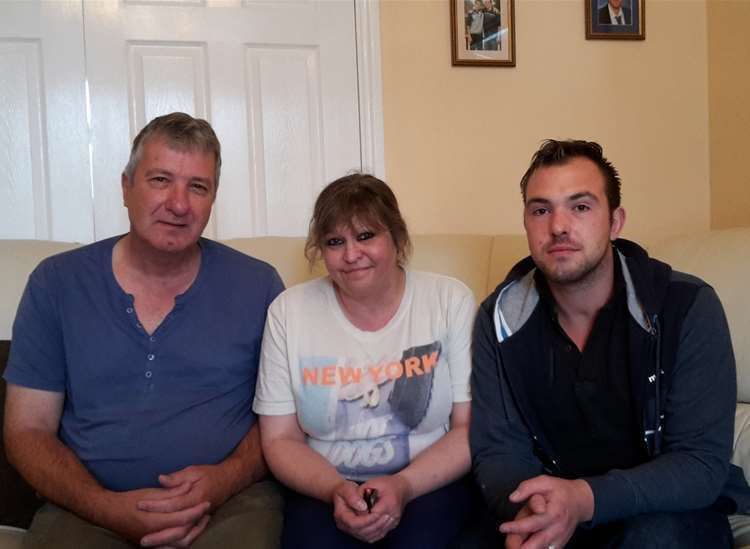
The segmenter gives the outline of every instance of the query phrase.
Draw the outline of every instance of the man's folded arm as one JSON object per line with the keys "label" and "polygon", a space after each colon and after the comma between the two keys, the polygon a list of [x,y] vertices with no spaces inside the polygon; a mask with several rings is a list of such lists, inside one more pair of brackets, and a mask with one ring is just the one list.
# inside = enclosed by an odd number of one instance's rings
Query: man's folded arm
{"label": "man's folded arm", "polygon": [[220,464],[225,472],[232,480],[232,495],[262,479],[269,473],[261,448],[259,425],[257,419],[246,435],[231,454]]}
{"label": "man's folded arm", "polygon": [[104,490],[85,468],[71,450],[60,441],[57,435],[64,399],[63,393],[33,389],[9,383],[7,387],[4,433],[4,443],[9,460],[38,492],[46,498],[83,516],[97,513],[98,501]]}
{"label": "man's folded arm", "polygon": [[76,514],[89,522],[111,530],[136,542],[149,533],[170,530],[172,542],[186,537],[208,510],[209,504],[205,503],[184,509],[177,513],[159,515],[138,510],[136,501],[148,497],[176,497],[179,490],[147,489],[125,492],[113,492],[100,485],[70,449],[61,442],[57,435],[65,395],[60,393],[29,388],[9,383],[7,387],[4,432],[4,441],[8,459],[37,491],[50,501]]}
{"label": "man's folded arm", "polygon": [[699,292],[683,324],[677,359],[672,372],[672,382],[662,409],[665,427],[661,454],[648,462],[628,470],[613,470],[604,475],[585,479],[591,486],[595,500],[595,510],[592,524],[607,522],[647,512],[697,509],[709,506],[717,499],[727,478],[732,449],[736,392],[735,366],[728,326],[719,300],[712,288],[703,288]]}
{"label": "man's folded arm", "polygon": [[180,490],[180,494],[172,498],[155,497],[142,500],[138,506],[140,510],[158,512],[175,512],[203,502],[210,502],[212,509],[216,509],[231,497],[266,476],[268,470],[261,449],[258,422],[256,421],[231,454],[215,465],[205,464],[192,465],[178,471],[159,476],[159,481],[165,489]]}
{"label": "man's folded arm", "polygon": [[485,500],[493,515],[500,521],[511,520],[516,514],[522,505],[509,502],[508,497],[522,481],[543,473],[543,466],[534,454],[531,436],[521,419],[503,375],[491,313],[487,309],[486,302],[479,310],[475,323],[472,347],[472,408],[470,432],[470,442],[473,472]]}

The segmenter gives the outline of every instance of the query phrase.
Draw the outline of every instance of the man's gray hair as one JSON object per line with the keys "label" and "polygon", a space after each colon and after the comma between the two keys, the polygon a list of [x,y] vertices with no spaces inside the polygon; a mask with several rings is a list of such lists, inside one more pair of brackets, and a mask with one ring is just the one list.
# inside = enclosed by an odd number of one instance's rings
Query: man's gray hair
{"label": "man's gray hair", "polygon": [[218,189],[221,165],[221,147],[215,132],[206,120],[194,118],[186,113],[174,112],[153,119],[139,132],[133,142],[129,160],[123,171],[124,174],[132,184],[136,167],[141,158],[146,141],[153,137],[159,137],[165,139],[170,148],[180,151],[191,151],[195,150],[206,153],[213,153],[215,158],[215,185]]}

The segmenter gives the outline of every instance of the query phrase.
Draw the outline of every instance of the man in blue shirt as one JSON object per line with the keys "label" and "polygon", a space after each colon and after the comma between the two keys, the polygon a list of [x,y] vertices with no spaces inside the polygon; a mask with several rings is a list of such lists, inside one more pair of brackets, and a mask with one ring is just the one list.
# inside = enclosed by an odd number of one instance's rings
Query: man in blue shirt
{"label": "man in blue shirt", "polygon": [[207,223],[217,191],[221,164],[220,145],[209,123],[177,112],[152,120],[136,137],[121,183],[130,221],[130,232],[44,260],[30,276],[14,325],[12,347],[5,376],[8,386],[4,429],[8,458],[39,493],[50,501],[35,516],[26,540],[33,547],[131,547],[133,542],[146,546],[195,547],[271,547],[278,543],[282,498],[271,481],[261,481],[267,472],[260,448],[257,422],[251,411],[262,332],[268,305],[284,287],[273,267],[200,236]]}

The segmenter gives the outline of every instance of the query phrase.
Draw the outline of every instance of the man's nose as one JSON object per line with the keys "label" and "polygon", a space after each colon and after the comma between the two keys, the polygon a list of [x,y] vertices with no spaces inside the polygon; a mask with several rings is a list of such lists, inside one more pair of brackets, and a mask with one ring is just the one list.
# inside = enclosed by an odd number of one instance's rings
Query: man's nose
{"label": "man's nose", "polygon": [[187,186],[177,183],[173,183],[170,188],[167,198],[166,205],[167,209],[175,215],[180,216],[185,215],[189,209],[189,199]]}
{"label": "man's nose", "polygon": [[553,235],[560,235],[567,234],[569,230],[570,217],[567,211],[561,210],[553,210],[550,216],[550,229]]}

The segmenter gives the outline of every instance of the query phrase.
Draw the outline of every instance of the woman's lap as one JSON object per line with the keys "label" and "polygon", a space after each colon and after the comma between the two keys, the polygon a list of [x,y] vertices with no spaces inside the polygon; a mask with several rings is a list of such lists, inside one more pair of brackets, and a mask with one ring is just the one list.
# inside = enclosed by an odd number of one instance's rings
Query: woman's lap
{"label": "woman's lap", "polygon": [[[468,479],[461,479],[455,482],[415,499],[406,506],[399,525],[373,547],[385,549],[402,549],[418,547],[428,547],[433,548],[450,547],[459,536],[474,508],[474,492]],[[339,530],[334,523],[332,506],[313,498],[289,491],[287,495],[284,526],[282,537],[282,549],[298,549],[308,547],[325,547],[335,549],[357,549],[374,546],[358,540]]]}

